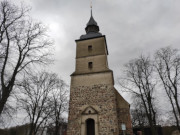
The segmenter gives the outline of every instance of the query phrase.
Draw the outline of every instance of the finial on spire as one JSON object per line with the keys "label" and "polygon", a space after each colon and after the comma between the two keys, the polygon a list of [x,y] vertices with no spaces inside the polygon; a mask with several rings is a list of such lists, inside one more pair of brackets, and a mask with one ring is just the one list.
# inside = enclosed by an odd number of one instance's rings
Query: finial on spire
{"label": "finial on spire", "polygon": [[[90,4],[91,12],[91,16],[89,22],[87,23],[87,27],[90,26],[94,25],[97,26],[98,26],[96,21],[94,20],[92,12],[92,0],[90,0]],[[99,29],[99,28],[98,27],[98,29]]]}
{"label": "finial on spire", "polygon": [[91,1],[90,5],[91,11],[91,17],[92,15],[92,0]]}
{"label": "finial on spire", "polygon": [[92,10],[92,0],[91,1],[90,6]]}

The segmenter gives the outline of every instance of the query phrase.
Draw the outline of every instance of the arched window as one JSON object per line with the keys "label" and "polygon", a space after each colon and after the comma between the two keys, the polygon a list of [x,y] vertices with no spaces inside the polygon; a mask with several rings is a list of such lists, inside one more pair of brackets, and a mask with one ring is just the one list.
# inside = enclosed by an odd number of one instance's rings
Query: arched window
{"label": "arched window", "polygon": [[92,119],[87,119],[86,122],[86,135],[95,135],[95,121]]}

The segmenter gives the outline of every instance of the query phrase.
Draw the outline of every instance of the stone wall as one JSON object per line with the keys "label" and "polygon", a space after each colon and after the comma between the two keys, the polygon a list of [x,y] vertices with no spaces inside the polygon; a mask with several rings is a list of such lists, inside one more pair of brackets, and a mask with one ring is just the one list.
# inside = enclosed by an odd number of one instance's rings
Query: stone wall
{"label": "stone wall", "polygon": [[[71,92],[69,116],[68,127],[67,135],[80,135],[81,133],[81,128],[84,123],[82,123],[82,112],[89,106],[93,108],[97,111],[97,115],[98,117],[96,123],[97,121],[98,129],[98,135],[107,135],[115,133],[113,134],[118,134],[118,127],[117,110],[116,97],[114,89],[112,86],[106,85],[101,84],[101,85],[86,86],[72,87],[71,88]],[[90,113],[89,117],[93,116]]]}
{"label": "stone wall", "polygon": [[114,84],[113,74],[112,71],[108,70],[110,71],[105,72],[101,72],[92,74],[87,74],[71,76],[71,87],[86,86],[90,86],[90,87],[94,85],[104,84],[113,86]]}
{"label": "stone wall", "polygon": [[[80,58],[89,56],[102,55],[107,55],[106,45],[105,41],[105,37],[97,37],[99,38],[95,38],[87,40],[76,41],[77,45],[76,54],[76,58]],[[88,46],[90,45],[92,46],[92,50],[90,53],[88,50]]]}
{"label": "stone wall", "polygon": [[[76,71],[74,71],[78,74],[79,73],[88,73],[97,72],[109,70],[107,63],[107,56],[105,55],[99,55],[95,56],[82,58],[77,59],[76,62]],[[93,62],[93,68],[91,69],[88,68],[88,64],[89,62]]]}
{"label": "stone wall", "polygon": [[[107,54],[105,38],[104,36],[102,37],[100,37],[87,40],[77,41],[76,40],[77,45],[76,52],[76,63],[75,74],[90,73],[104,71],[109,70],[108,65],[107,58]],[[92,68],[89,68],[88,65],[89,62],[92,62]],[[90,46],[92,47],[90,51],[88,48],[88,46]]]}
{"label": "stone wall", "polygon": [[122,134],[123,132],[121,128],[121,125],[122,123],[126,125],[126,134],[131,135],[133,134],[132,125],[132,123],[130,113],[130,106],[128,102],[120,95],[116,89],[115,90],[117,101],[117,107],[118,121],[119,129],[119,133]]}

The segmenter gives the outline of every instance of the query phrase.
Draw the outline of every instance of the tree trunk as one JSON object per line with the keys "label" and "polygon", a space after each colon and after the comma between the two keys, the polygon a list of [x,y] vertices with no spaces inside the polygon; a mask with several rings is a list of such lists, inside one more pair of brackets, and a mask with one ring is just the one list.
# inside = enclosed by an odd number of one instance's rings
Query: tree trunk
{"label": "tree trunk", "polygon": [[31,122],[30,129],[29,135],[33,135],[34,128],[34,124],[32,123]]}
{"label": "tree trunk", "polygon": [[10,90],[9,90],[6,88],[5,88],[1,91],[5,91],[2,93],[2,97],[0,101],[0,116],[2,114],[4,107],[10,94]]}
{"label": "tree trunk", "polygon": [[59,127],[59,122],[56,122],[55,131],[55,135],[59,135],[59,129],[60,125]]}

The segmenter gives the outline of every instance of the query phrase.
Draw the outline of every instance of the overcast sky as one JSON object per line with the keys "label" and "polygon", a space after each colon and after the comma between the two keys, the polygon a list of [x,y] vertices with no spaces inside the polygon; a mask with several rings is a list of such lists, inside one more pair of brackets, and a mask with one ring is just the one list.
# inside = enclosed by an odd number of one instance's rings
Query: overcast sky
{"label": "overcast sky", "polygon": [[[92,0],[93,4],[93,15],[98,24],[100,28],[100,32],[106,36],[109,53],[109,65],[112,70],[114,70],[115,78],[120,75],[120,69],[124,63],[128,62],[130,59],[135,58],[142,54],[149,54],[162,47],[165,47],[171,45],[176,48],[180,48],[180,7],[179,9],[180,1],[178,0]],[[80,36],[85,33],[84,29],[90,17],[90,0],[28,0],[23,1],[32,7],[31,15],[34,19],[42,22],[49,27],[49,34],[55,43],[55,61],[54,65],[49,68],[59,74],[62,78],[70,82],[70,74],[74,71],[75,67],[75,53],[76,45],[74,40],[79,39]],[[19,3],[21,1],[15,0]]]}
{"label": "overcast sky", "polygon": [[[97,22],[100,28],[100,32],[104,35],[106,35],[106,37],[109,53],[108,59],[109,66],[114,72],[115,79],[121,75],[122,66],[131,59],[136,58],[142,54],[152,54],[156,50],[163,47],[170,46],[180,49],[180,0],[92,0],[93,6],[93,14],[94,18]],[[70,84],[70,74],[74,72],[75,66],[75,53],[76,47],[75,40],[80,38],[79,37],[86,32],[85,31],[86,24],[89,20],[90,16],[90,0],[24,0],[24,3],[32,7],[31,15],[36,21],[40,21],[49,27],[49,33],[50,37],[54,40],[55,44],[55,63],[49,67],[50,70],[57,73],[65,80]],[[19,4],[22,0],[12,0],[15,4]]]}
{"label": "overcast sky", "polygon": [[[178,0],[92,0],[93,6],[93,15],[99,26],[102,34],[106,35],[108,48],[109,52],[109,66],[114,72],[115,79],[119,76],[123,65],[131,59],[135,58],[142,54],[152,54],[156,50],[162,47],[171,46],[175,48],[180,48],[180,7],[179,9],[180,1]],[[80,36],[85,33],[84,29],[90,17],[90,0],[27,0],[23,2],[32,7],[31,13],[33,18],[38,21],[42,22],[49,27],[49,33],[50,37],[54,40],[55,44],[55,64],[49,67],[52,71],[57,73],[70,84],[70,74],[74,71],[75,67],[75,55],[76,45],[74,40],[79,39]],[[19,0],[15,1],[20,2]]]}

